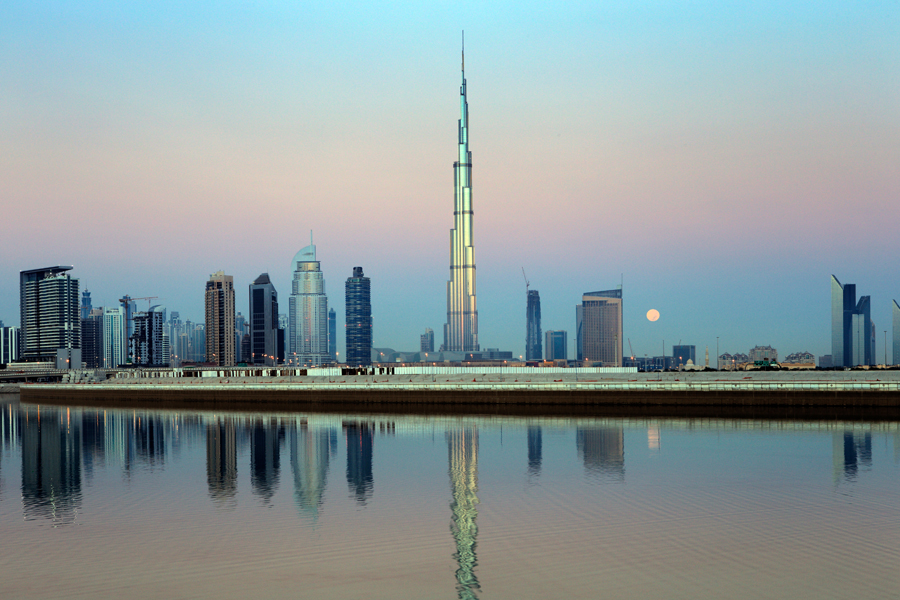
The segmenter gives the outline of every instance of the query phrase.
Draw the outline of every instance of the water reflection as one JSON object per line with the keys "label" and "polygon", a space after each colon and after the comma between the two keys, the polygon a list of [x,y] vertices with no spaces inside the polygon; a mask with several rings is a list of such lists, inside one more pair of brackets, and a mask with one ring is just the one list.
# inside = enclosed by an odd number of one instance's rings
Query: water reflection
{"label": "water reflection", "polygon": [[542,456],[542,431],[540,426],[529,426],[527,432],[528,460],[528,471],[529,475],[536,476],[540,475]]}
{"label": "water reflection", "polygon": [[219,505],[228,506],[234,506],[238,487],[237,440],[234,421],[232,418],[214,417],[207,423],[206,432],[206,456],[208,493],[211,499]]}
{"label": "water reflection", "polygon": [[870,432],[861,432],[845,431],[841,433],[837,432],[833,434],[833,453],[834,475],[835,482],[839,481],[842,477],[850,482],[857,477],[859,466],[872,467],[872,441]]}
{"label": "water reflection", "polygon": [[466,427],[448,431],[446,435],[449,455],[449,469],[452,497],[450,506],[452,515],[450,528],[456,544],[456,552],[452,555],[458,566],[456,573],[457,584],[456,589],[460,599],[476,598],[480,587],[475,571],[477,564],[476,550],[478,529],[477,525],[478,457],[478,433],[475,427]]}
{"label": "water reflection", "polygon": [[576,443],[578,455],[583,461],[585,470],[591,475],[607,480],[619,482],[624,482],[625,474],[624,441],[624,431],[622,427],[594,427],[592,428],[577,428],[576,433]]}
{"label": "water reflection", "polygon": [[368,422],[352,421],[344,421],[343,426],[347,447],[347,457],[346,478],[350,490],[359,505],[365,505],[367,500],[371,497],[373,489],[373,474],[372,470],[374,437],[373,424]]}
{"label": "water reflection", "polygon": [[337,451],[337,431],[332,428],[322,428],[311,430],[305,419],[289,428],[289,435],[291,454],[291,463],[295,485],[294,497],[297,508],[301,516],[314,520],[318,518],[323,501],[330,461]]}
{"label": "water reflection", "polygon": [[280,449],[284,434],[284,429],[275,417],[267,419],[258,419],[251,425],[251,455],[250,459],[251,469],[251,487],[254,494],[258,496],[266,503],[270,502],[278,487],[280,471]]}
{"label": "water reflection", "polygon": [[47,519],[58,525],[73,523],[81,504],[81,419],[72,420],[68,411],[29,408],[21,413],[20,423],[22,455],[22,493],[23,509],[26,520],[42,518]]}

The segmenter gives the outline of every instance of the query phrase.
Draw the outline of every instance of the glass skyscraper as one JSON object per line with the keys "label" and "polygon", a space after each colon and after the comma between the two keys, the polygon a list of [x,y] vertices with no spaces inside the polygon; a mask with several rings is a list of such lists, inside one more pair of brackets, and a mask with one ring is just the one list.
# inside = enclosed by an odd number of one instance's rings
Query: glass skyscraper
{"label": "glass skyscraper", "polygon": [[539,292],[536,290],[527,290],[526,319],[526,351],[525,358],[529,361],[537,361],[543,359],[543,355],[541,337],[541,309]]}
{"label": "glass skyscraper", "polygon": [[278,360],[278,306],[277,293],[267,273],[262,273],[249,287],[250,315],[250,343],[249,356],[244,357],[245,361],[251,364],[275,366]]}
{"label": "glass skyscraper", "polygon": [[458,159],[454,164],[454,227],[450,233],[450,278],[447,284],[447,321],[444,327],[444,342],[441,350],[453,352],[472,352],[479,351],[476,297],[473,227],[473,211],[471,182],[472,157],[468,144],[468,111],[463,49],[462,60],[462,82],[460,90],[460,103],[461,117],[458,123]]}
{"label": "glass skyscraper", "polygon": [[[56,361],[58,349],[81,349],[81,336],[79,280],[71,277],[67,272],[74,267],[68,266],[57,266],[20,272],[20,360],[28,362]],[[80,351],[76,362],[80,363]]]}
{"label": "glass skyscraper", "polygon": [[620,289],[584,293],[581,306],[576,307],[576,322],[578,349],[576,358],[593,363],[600,363],[601,366],[610,367],[622,366],[623,329],[622,310],[622,289]]}
{"label": "glass skyscraper", "polygon": [[875,329],[871,317],[870,296],[861,296],[857,302],[855,284],[842,285],[833,274],[831,278],[832,300],[832,362],[835,367],[851,367],[859,365],[875,365]]}
{"label": "glass skyscraper", "polygon": [[364,276],[362,267],[354,267],[352,276],[347,279],[345,284],[346,336],[346,362],[350,367],[371,365],[372,337],[371,287],[369,278]]}
{"label": "glass skyscraper", "polygon": [[318,366],[330,361],[328,354],[328,334],[327,323],[328,309],[324,278],[320,266],[320,262],[316,260],[316,247],[312,243],[296,254],[292,262],[293,272],[292,292],[289,302],[289,362],[303,366]]}

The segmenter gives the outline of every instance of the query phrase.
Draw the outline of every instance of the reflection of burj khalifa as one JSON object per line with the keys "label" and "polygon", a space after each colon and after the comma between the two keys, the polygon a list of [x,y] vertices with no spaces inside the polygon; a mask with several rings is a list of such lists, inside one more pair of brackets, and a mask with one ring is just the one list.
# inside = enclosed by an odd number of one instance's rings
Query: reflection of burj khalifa
{"label": "reflection of burj khalifa", "polygon": [[471,153],[468,146],[468,110],[464,69],[464,47],[462,57],[462,82],[460,90],[461,116],[459,123],[458,146],[458,160],[454,164],[455,195],[454,214],[454,227],[451,231],[450,266],[450,278],[447,284],[447,322],[444,326],[444,343],[441,351],[464,352],[478,351],[478,322],[476,302],[474,248],[473,231],[473,212],[471,188]]}
{"label": "reflection of burj khalifa", "polygon": [[470,426],[447,432],[449,456],[449,471],[453,500],[450,506],[452,511],[451,530],[456,543],[456,551],[453,558],[459,563],[456,572],[458,597],[462,599],[476,598],[480,585],[474,571],[477,564],[476,548],[477,528],[477,464],[478,442],[477,430]]}

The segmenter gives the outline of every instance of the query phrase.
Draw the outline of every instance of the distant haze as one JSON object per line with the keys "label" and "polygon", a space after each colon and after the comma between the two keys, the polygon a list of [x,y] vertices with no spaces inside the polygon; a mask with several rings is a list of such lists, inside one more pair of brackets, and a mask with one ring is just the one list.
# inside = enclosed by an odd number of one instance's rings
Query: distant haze
{"label": "distant haze", "polygon": [[[339,7],[328,3],[284,4],[13,2],[0,5],[0,175],[4,229],[0,242],[0,320],[18,324],[18,270],[68,263],[99,306],[125,295],[154,297],[186,318],[202,322],[204,281],[217,269],[234,276],[238,310],[247,313],[247,285],[262,272],[269,272],[286,313],[292,256],[314,235],[331,305],[343,323],[343,283],[357,265],[371,278],[375,345],[413,351],[427,326],[440,345],[445,318],[460,76],[460,30],[466,30],[480,345],[524,353],[526,300],[522,267],[542,299],[543,329],[568,330],[572,357],[576,305],[583,292],[614,288],[624,278],[624,329],[637,355],[654,355],[680,342],[730,352],[770,343],[783,356],[790,352],[830,353],[830,273],[871,297],[881,362],[892,298],[900,297],[896,250],[900,166],[900,6],[896,3],[579,3],[554,7],[540,3]],[[653,307],[662,315],[655,323],[644,316]]]}

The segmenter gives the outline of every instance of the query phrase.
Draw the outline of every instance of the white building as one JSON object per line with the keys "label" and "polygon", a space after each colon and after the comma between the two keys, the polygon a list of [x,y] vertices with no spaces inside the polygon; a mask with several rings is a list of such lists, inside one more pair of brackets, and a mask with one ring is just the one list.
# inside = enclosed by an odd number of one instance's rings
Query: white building
{"label": "white building", "polygon": [[105,368],[114,368],[126,363],[126,349],[124,312],[122,308],[104,308],[103,313],[103,323],[102,360],[101,366]]}
{"label": "white building", "polygon": [[292,291],[289,301],[289,327],[286,361],[297,365],[314,366],[333,361],[328,352],[328,309],[324,278],[320,268],[320,264],[316,259],[316,246],[311,244],[297,252],[292,262],[293,274]]}

